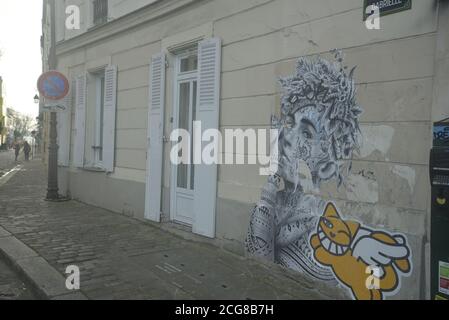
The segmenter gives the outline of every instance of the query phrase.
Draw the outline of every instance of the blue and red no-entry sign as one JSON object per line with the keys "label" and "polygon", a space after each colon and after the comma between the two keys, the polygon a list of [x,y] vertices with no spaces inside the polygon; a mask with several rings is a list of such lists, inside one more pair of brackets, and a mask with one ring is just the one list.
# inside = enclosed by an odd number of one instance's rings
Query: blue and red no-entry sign
{"label": "blue and red no-entry sign", "polygon": [[41,75],[38,80],[38,88],[40,95],[49,100],[60,100],[64,98],[68,94],[69,90],[69,83],[66,77],[62,73],[55,71],[50,71]]}

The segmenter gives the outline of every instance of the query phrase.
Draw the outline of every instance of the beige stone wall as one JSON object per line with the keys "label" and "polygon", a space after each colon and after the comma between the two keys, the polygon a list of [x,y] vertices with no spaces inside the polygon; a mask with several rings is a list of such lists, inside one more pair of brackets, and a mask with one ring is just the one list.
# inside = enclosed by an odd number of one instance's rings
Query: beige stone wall
{"label": "beige stone wall", "polygon": [[[64,41],[80,35],[86,32],[91,28],[94,27],[93,23],[92,4],[93,0],[58,0],[56,3],[58,31],[57,34],[57,41]],[[141,8],[161,0],[108,0],[108,21],[112,21],[140,9]],[[66,8],[73,5],[77,6],[80,10],[80,30],[67,30],[63,27],[69,14],[66,14]]]}
{"label": "beige stone wall", "polygon": [[[361,120],[364,142],[360,155],[354,161],[354,168],[347,180],[346,188],[328,184],[321,189],[323,197],[337,202],[345,216],[356,218],[373,227],[408,234],[413,244],[415,266],[419,269],[416,277],[421,278],[422,246],[427,236],[430,190],[428,174],[428,155],[431,144],[432,105],[434,98],[434,83],[437,30],[437,1],[414,1],[411,10],[384,17],[381,21],[381,30],[367,30],[362,19],[362,0],[203,0],[197,0],[157,20],[144,22],[131,29],[118,32],[127,22],[126,18],[112,23],[110,28],[90,32],[58,46],[60,69],[72,77],[107,61],[118,66],[118,99],[116,153],[116,170],[108,179],[126,180],[140,184],[145,183],[149,63],[150,57],[165,48],[169,39],[181,39],[201,32],[219,37],[223,40],[222,80],[220,114],[220,128],[269,128],[271,115],[279,112],[279,89],[277,78],[293,74],[297,58],[317,54],[331,58],[329,51],[335,48],[343,49],[346,56],[345,62],[349,67],[357,66],[355,77],[358,88],[358,100],[364,111]],[[242,243],[252,204],[258,201],[265,178],[259,175],[259,167],[254,165],[234,166],[219,166],[218,197],[224,201],[218,212],[217,236]],[[173,67],[171,63],[167,72],[166,136],[171,132],[172,96],[171,72]],[[170,188],[169,146],[165,148],[164,189]],[[439,59],[444,63],[447,59],[447,48],[440,48]],[[409,297],[418,297],[422,294],[416,284]],[[443,107],[439,106],[433,117],[439,117]],[[162,4],[155,3],[155,12],[162,9]],[[117,204],[115,211],[121,212],[122,208]],[[232,213],[226,212],[227,208],[234,208]],[[143,14],[135,19],[146,19]],[[143,212],[136,212],[136,216],[141,217]],[[165,215],[168,207],[165,200]]]}
{"label": "beige stone wall", "polygon": [[[349,180],[350,190],[329,185],[323,188],[323,195],[328,198],[353,202],[369,208],[374,214],[364,215],[367,223],[384,226],[391,229],[414,234],[424,234],[424,224],[429,202],[429,187],[427,170],[428,154],[431,143],[430,126],[435,52],[436,8],[432,1],[414,1],[412,10],[381,18],[381,31],[365,29],[361,17],[362,9],[359,1],[297,1],[277,0],[219,21],[214,24],[214,34],[224,39],[221,120],[222,127],[241,126],[245,127],[268,126],[271,113],[279,109],[279,89],[275,79],[293,73],[297,57],[318,54],[329,56],[326,52],[334,48],[343,49],[346,55],[345,63],[349,66],[357,66],[355,76],[358,86],[358,100],[364,111],[361,119],[364,142],[360,156],[355,159],[353,173]],[[258,175],[258,167],[221,166],[219,178],[219,197],[253,204],[258,199],[263,178]],[[373,173],[374,181],[363,176],[363,171]],[[358,212],[347,212],[356,216]]]}
{"label": "beige stone wall", "polygon": [[[414,1],[412,10],[381,18],[381,31],[366,30],[360,17],[362,10],[360,1],[329,1],[325,6],[323,1],[270,1],[270,2],[247,11],[221,20],[214,24],[214,33],[224,39],[221,120],[222,127],[256,127],[269,125],[270,114],[279,110],[279,87],[274,79],[293,73],[297,57],[318,54],[331,57],[326,52],[334,48],[343,49],[346,55],[345,63],[350,67],[357,66],[355,77],[358,87],[358,100],[364,111],[360,121],[364,138],[361,154],[355,158],[352,172],[347,181],[347,186],[338,189],[334,184],[322,185],[321,192],[322,197],[336,202],[345,216],[355,218],[374,228],[384,228],[388,230],[407,234],[411,243],[415,268],[414,280],[403,285],[409,292],[405,296],[417,298],[423,294],[417,281],[424,272],[422,247],[428,236],[426,231],[429,212],[430,192],[428,173],[428,157],[431,144],[431,117],[437,22],[437,7],[435,1]],[[261,186],[266,179],[258,175],[258,166],[221,166],[219,170],[219,198],[252,204],[259,199]],[[228,230],[222,230],[221,234],[231,238],[237,236]],[[234,212],[231,218],[243,223],[247,217],[238,217]],[[222,214],[221,221],[229,227],[229,221]],[[241,234],[243,228],[237,228]]]}
{"label": "beige stone wall", "polygon": [[[118,66],[117,126],[116,147],[116,168],[111,178],[125,179],[140,182],[145,182],[146,159],[146,138],[147,126],[149,62],[151,56],[161,51],[163,40],[190,29],[196,30],[200,26],[211,23],[211,19],[215,14],[218,19],[246,9],[259,3],[267,2],[267,0],[253,0],[242,3],[234,0],[226,2],[218,1],[202,1],[202,6],[192,6],[177,10],[175,14],[159,21],[155,24],[144,25],[131,31],[125,31],[113,37],[84,46],[81,38],[79,47],[76,45],[77,39],[72,39],[75,49],[61,53],[64,49],[64,44],[58,48],[58,67],[70,78],[101,65],[111,63]],[[167,135],[169,135],[171,126],[169,120],[171,116],[172,109],[168,101],[166,112],[166,121]],[[169,185],[169,167],[166,163],[165,186]],[[170,101],[171,88],[167,88],[167,100]],[[71,139],[71,160],[73,157],[73,139]],[[72,128],[74,131],[74,109],[72,115]],[[167,85],[170,86],[170,79],[167,79]],[[170,1],[174,3],[179,1]]]}

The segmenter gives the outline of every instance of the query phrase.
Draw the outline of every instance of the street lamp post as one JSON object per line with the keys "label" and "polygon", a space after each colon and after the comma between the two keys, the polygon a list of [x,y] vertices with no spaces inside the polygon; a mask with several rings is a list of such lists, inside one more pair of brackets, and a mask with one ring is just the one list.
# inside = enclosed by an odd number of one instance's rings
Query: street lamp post
{"label": "street lamp post", "polygon": [[[58,171],[57,166],[58,162],[57,145],[57,114],[53,110],[50,114],[50,138],[48,164],[48,182],[47,195],[46,199],[50,201],[55,201],[59,200],[58,187]],[[56,17],[56,9],[55,0],[49,0],[51,15],[51,47],[49,53],[49,59],[48,63],[51,70],[55,70],[57,68],[56,43],[56,25],[55,21]]]}
{"label": "street lamp post", "polygon": [[49,147],[48,180],[47,196],[47,200],[59,200],[58,187],[58,176],[57,165],[58,159],[57,148],[58,150],[57,143],[57,131],[56,127],[57,123],[57,117],[56,112],[51,112],[50,117],[50,143]]}
{"label": "street lamp post", "polygon": [[[44,72],[38,79],[38,87],[43,103],[49,103],[49,105],[42,106],[50,112],[50,124],[48,158],[48,174],[47,201],[65,201],[69,199],[59,197],[58,190],[58,156],[57,133],[57,114],[56,110],[63,108],[60,104],[62,100],[66,97],[69,91],[69,82],[63,74],[57,71],[56,38],[56,15],[55,0],[48,0],[50,11],[50,45],[48,58],[48,67],[44,67]],[[38,102],[39,96],[36,95],[34,99]]]}
{"label": "street lamp post", "polygon": [[32,144],[32,158],[34,161],[36,150],[36,135],[37,133],[34,129],[31,133],[32,139],[33,137]]}

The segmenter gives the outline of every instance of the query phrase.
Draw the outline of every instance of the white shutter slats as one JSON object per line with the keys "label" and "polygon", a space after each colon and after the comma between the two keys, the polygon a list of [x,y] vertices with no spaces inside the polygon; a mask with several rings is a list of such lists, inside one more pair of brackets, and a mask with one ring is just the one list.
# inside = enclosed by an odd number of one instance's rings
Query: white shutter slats
{"label": "white shutter slats", "polygon": [[162,180],[163,158],[163,132],[164,128],[163,123],[164,119],[165,95],[165,55],[162,53],[153,56],[150,62],[150,89],[148,123],[148,140],[146,189],[145,208],[145,218],[160,223],[161,210]]}
{"label": "white shutter slats", "polygon": [[75,81],[72,81],[68,95],[64,98],[63,103],[65,110],[57,113],[57,132],[58,154],[58,165],[65,167],[69,165],[70,151],[70,141],[71,123],[71,119],[72,99],[75,85]]}
{"label": "white shutter slats", "polygon": [[162,66],[163,61],[163,57],[156,57],[152,59],[151,72],[151,103],[150,107],[153,112],[162,108],[161,104],[162,96],[161,91],[162,93],[162,86],[164,85],[161,81],[163,77]]}
{"label": "white shutter slats", "polygon": [[104,116],[103,121],[103,167],[108,172],[114,172],[115,152],[116,118],[117,87],[117,66],[108,66],[105,70]]}
{"label": "white shutter slats", "polygon": [[[199,68],[198,93],[198,101],[197,120],[201,122],[202,130],[213,129],[218,129],[219,123],[219,111],[221,68],[221,40],[217,38],[213,38],[199,42],[198,49],[198,64]],[[215,236],[216,204],[217,188],[217,165],[209,165],[201,164],[195,166],[194,219],[193,232],[200,235],[212,238],[216,237]]]}
{"label": "white shutter slats", "polygon": [[82,168],[84,167],[85,141],[85,132],[86,110],[86,92],[87,78],[85,74],[84,75],[78,76],[76,80],[76,87],[75,120],[75,135],[74,148],[73,163],[75,167]]}
{"label": "white shutter slats", "polygon": [[217,98],[219,89],[219,85],[220,69],[220,65],[217,64],[217,59],[220,59],[221,52],[221,44],[219,39],[211,39],[201,42],[199,45],[199,58],[200,62],[199,71],[199,90],[198,88],[199,96],[199,106],[200,110],[213,110],[218,107]]}

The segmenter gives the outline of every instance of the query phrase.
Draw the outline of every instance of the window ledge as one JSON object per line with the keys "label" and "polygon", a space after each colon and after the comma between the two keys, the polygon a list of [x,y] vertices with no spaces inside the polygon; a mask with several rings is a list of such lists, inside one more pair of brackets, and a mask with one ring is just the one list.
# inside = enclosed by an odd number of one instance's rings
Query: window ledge
{"label": "window ledge", "polygon": [[102,22],[92,23],[92,25],[87,28],[87,32],[93,31],[99,29],[105,25],[111,22],[112,20],[112,19],[108,17],[105,21]]}
{"label": "window ledge", "polygon": [[96,167],[86,167],[82,168],[83,170],[91,172],[104,172],[102,173],[106,172],[106,170],[102,168]]}

